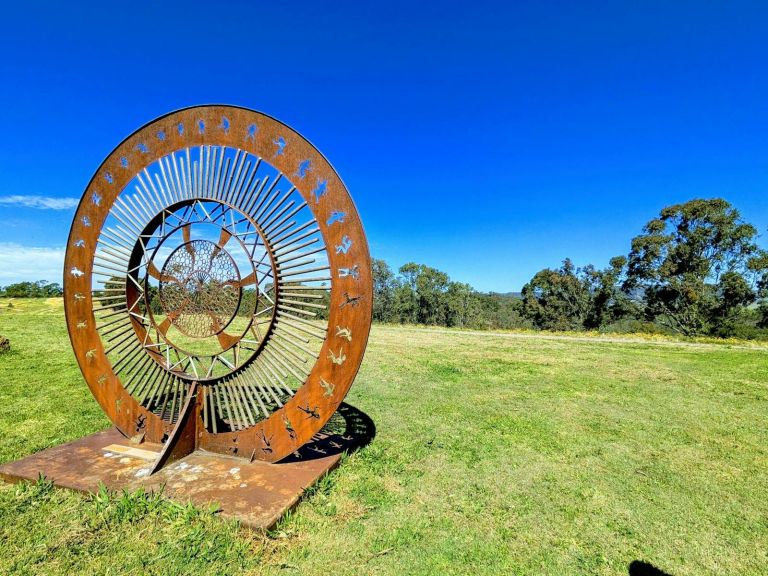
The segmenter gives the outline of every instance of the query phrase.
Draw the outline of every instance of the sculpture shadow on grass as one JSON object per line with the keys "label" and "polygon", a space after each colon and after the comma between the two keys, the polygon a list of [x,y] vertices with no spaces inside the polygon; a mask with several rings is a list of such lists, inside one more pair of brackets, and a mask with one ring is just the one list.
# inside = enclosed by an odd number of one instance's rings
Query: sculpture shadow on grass
{"label": "sculpture shadow on grass", "polygon": [[309,442],[287,457],[279,461],[279,463],[294,463],[332,456],[343,452],[352,453],[367,445],[374,439],[376,432],[375,424],[369,416],[355,407],[345,403],[341,403],[337,410],[322,429]]}
{"label": "sculpture shadow on grass", "polygon": [[653,565],[644,561],[634,560],[628,565],[628,576],[670,576],[672,575],[657,568]]}

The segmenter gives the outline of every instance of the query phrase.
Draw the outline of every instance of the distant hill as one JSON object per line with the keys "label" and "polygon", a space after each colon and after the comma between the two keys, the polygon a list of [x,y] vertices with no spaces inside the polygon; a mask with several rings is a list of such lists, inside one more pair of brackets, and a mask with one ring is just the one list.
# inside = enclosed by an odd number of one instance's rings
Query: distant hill
{"label": "distant hill", "polygon": [[489,295],[492,295],[504,298],[520,299],[523,297],[522,296],[521,292],[508,292],[504,293],[494,292],[489,292]]}

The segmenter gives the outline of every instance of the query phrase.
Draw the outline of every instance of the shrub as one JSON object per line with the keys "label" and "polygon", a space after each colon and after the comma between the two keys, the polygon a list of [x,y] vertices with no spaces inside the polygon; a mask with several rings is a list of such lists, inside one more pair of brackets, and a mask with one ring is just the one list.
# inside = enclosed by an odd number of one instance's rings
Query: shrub
{"label": "shrub", "polygon": [[629,318],[624,318],[603,326],[598,330],[602,333],[631,334],[629,333],[659,334],[669,334],[671,331],[653,322]]}

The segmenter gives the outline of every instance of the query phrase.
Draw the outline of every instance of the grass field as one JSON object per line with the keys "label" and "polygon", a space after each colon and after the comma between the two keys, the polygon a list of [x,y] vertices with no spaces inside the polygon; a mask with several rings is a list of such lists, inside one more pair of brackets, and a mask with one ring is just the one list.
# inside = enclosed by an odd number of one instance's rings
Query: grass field
{"label": "grass field", "polygon": [[[735,345],[603,340],[592,338],[468,333],[393,327],[374,327],[362,371],[347,400],[375,420],[378,435],[370,445],[345,459],[271,534],[249,533],[207,511],[181,506],[144,494],[84,496],[52,488],[45,482],[19,487],[0,484],[0,574],[627,574],[631,561],[644,561],[672,575],[765,574],[768,569],[768,348]],[[0,334],[10,337],[13,352],[0,356],[0,463],[109,426],[80,376],[71,353],[59,301],[15,301],[12,309],[0,298]]]}

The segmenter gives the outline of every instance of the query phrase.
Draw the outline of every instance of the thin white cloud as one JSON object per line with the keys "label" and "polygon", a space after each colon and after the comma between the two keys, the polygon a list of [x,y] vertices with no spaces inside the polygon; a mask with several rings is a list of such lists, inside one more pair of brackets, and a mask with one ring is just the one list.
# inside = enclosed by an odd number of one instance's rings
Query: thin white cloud
{"label": "thin white cloud", "polygon": [[76,208],[79,202],[79,198],[62,198],[31,195],[10,195],[8,196],[0,196],[0,205],[43,209],[60,210],[67,210]]}
{"label": "thin white cloud", "polygon": [[0,242],[0,286],[5,286],[16,282],[44,280],[61,283],[65,251],[64,247],[33,247],[25,246],[15,243],[6,243]]}

